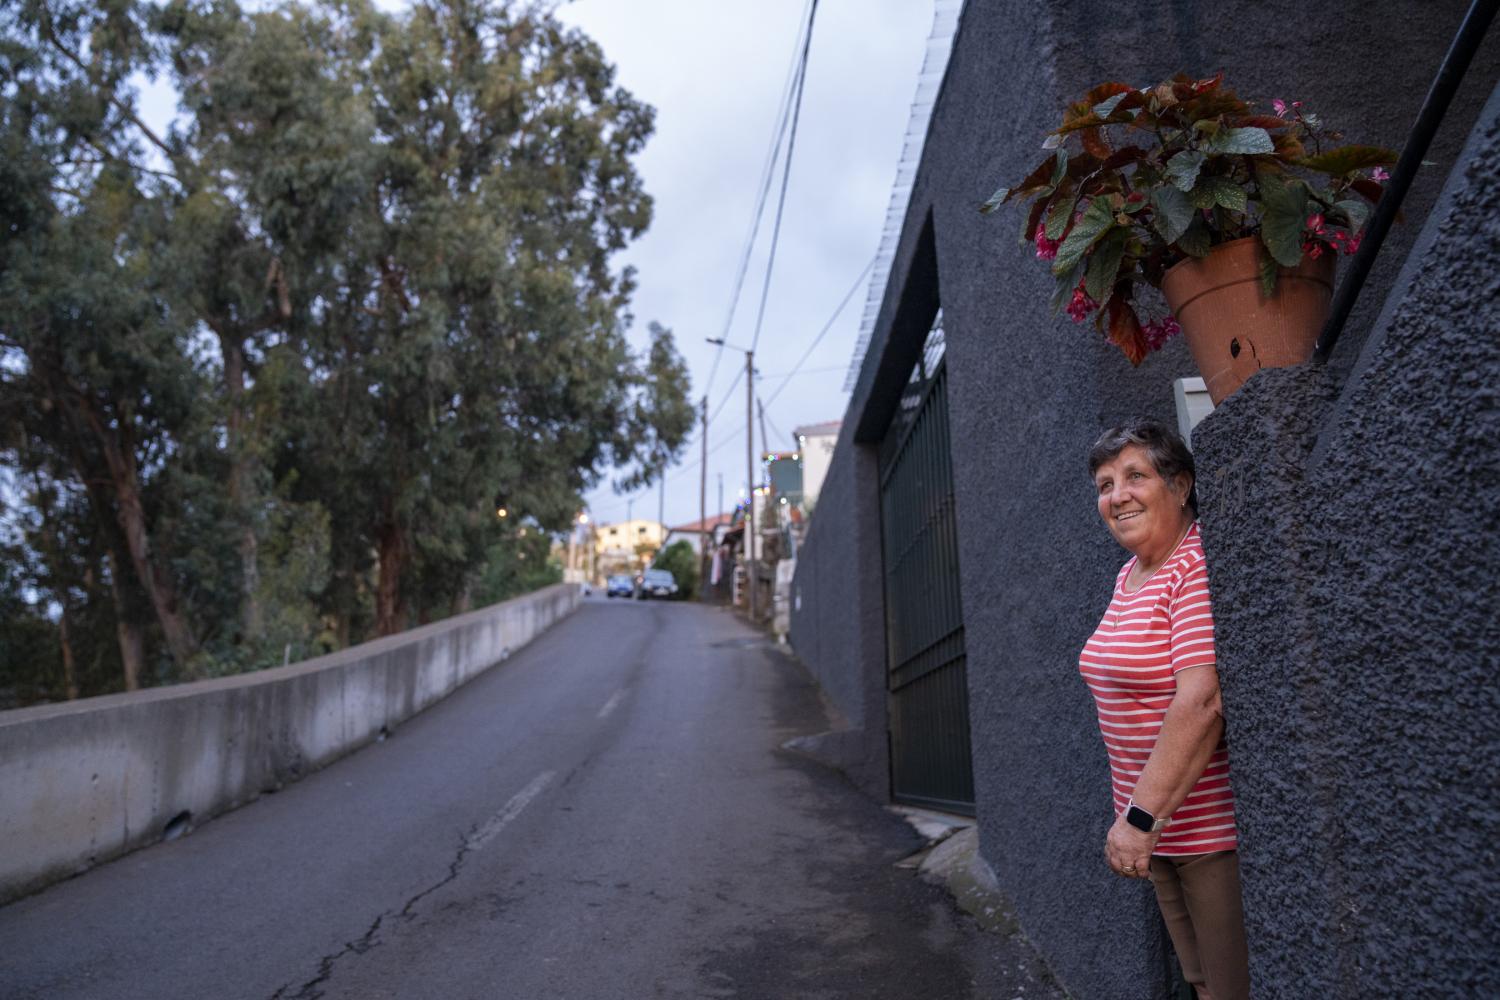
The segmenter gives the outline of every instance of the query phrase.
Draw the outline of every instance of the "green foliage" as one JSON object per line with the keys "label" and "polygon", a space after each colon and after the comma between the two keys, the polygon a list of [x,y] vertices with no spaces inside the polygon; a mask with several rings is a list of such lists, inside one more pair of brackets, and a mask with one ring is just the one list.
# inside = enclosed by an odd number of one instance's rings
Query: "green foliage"
{"label": "green foliage", "polygon": [[484,552],[484,562],[472,592],[473,606],[481,607],[507,600],[562,581],[563,575],[561,563],[551,557],[551,539],[544,533],[529,530],[526,535],[494,535]]}
{"label": "green foliage", "polygon": [[679,539],[658,553],[653,564],[654,567],[668,570],[672,573],[678,588],[677,599],[686,600],[696,595],[698,587],[698,556],[689,542]]}
{"label": "green foliage", "polygon": [[[231,2],[49,2],[7,6],[0,14],[0,74],[9,88],[0,112],[0,218],[9,234],[0,252],[0,454],[21,485],[16,500],[31,515],[12,540],[22,561],[42,568],[18,585],[29,600],[3,606],[26,641],[57,632],[56,609],[66,606],[81,693],[274,665],[438,617],[554,578],[532,540],[570,524],[583,494],[615,466],[630,486],[652,482],[680,451],[693,422],[685,367],[669,332],[652,324],[650,348],[638,357],[626,338],[633,277],[610,260],[648,225],[652,206],[633,164],[653,126],[653,111],[618,86],[599,46],[531,3],[438,0],[392,16],[365,0],[289,3],[250,12]],[[181,118],[170,135],[156,135],[135,115],[132,78],[163,73],[179,90]],[[518,520],[498,536],[491,501],[503,491]]]}
{"label": "green foliage", "polygon": [[[1381,197],[1380,171],[1366,177],[1360,172],[1395,162],[1396,153],[1379,147],[1334,144],[1343,138],[1295,103],[1274,102],[1276,115],[1259,113],[1222,84],[1222,76],[1199,80],[1181,74],[1153,88],[1137,89],[1118,81],[1100,84],[1065,109],[1062,124],[1042,142],[1048,154],[1020,183],[999,189],[981,208],[990,213],[1014,198],[1031,199],[1022,238],[1035,243],[1059,280],[1052,299],[1054,310],[1065,304],[1076,320],[1094,314],[1097,324],[1135,365],[1151,350],[1133,305],[1137,285],[1159,287],[1166,269],[1187,258],[1207,256],[1216,245],[1257,235],[1280,266],[1295,267],[1305,256],[1353,250],[1371,204]],[[1262,273],[1274,284],[1276,270]],[[1349,191],[1365,201],[1344,197]]]}

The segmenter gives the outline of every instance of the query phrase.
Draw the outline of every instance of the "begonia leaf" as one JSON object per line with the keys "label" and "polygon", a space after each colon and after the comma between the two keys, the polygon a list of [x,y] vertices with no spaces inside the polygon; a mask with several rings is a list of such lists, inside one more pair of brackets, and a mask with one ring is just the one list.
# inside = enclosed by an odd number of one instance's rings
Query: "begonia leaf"
{"label": "begonia leaf", "polygon": [[1187,229],[1194,217],[1194,209],[1186,194],[1174,187],[1162,187],[1154,190],[1151,195],[1151,202],[1153,209],[1152,225],[1168,244],[1175,243]]}
{"label": "begonia leaf", "polygon": [[1395,164],[1399,155],[1393,150],[1382,147],[1363,145],[1348,145],[1299,160],[1297,165],[1334,176],[1339,176],[1372,167]]}
{"label": "begonia leaf", "polygon": [[1256,127],[1232,128],[1213,135],[1208,144],[1209,151],[1217,154],[1244,155],[1270,154],[1275,152],[1275,145],[1270,135],[1265,129]]}
{"label": "begonia leaf", "polygon": [[1206,159],[1205,153],[1194,150],[1185,150],[1174,155],[1167,163],[1167,176],[1178,189],[1185,193],[1191,190],[1195,183],[1199,172]]}
{"label": "begonia leaf", "polygon": [[1052,269],[1054,274],[1063,274],[1078,263],[1093,246],[1114,224],[1113,210],[1105,198],[1095,198],[1089,205],[1082,218],[1077,221],[1060,246]]}
{"label": "begonia leaf", "polygon": [[1212,245],[1212,238],[1207,226],[1201,215],[1195,212],[1192,220],[1186,231],[1179,238],[1175,243],[1177,248],[1190,256],[1201,259],[1209,255]]}
{"label": "begonia leaf", "polygon": [[1279,264],[1289,267],[1296,267],[1302,259],[1303,232],[1306,225],[1308,196],[1306,187],[1299,182],[1284,183],[1272,176],[1260,174],[1259,179],[1262,212],[1261,231],[1262,242]]}
{"label": "begonia leaf", "polygon": [[1073,216],[1078,199],[1076,194],[1059,197],[1052,202],[1045,221],[1045,234],[1048,239],[1055,240],[1061,240]]}
{"label": "begonia leaf", "polygon": [[1139,365],[1150,351],[1138,317],[1132,305],[1123,296],[1116,294],[1109,299],[1105,306],[1108,339],[1123,353],[1133,366]]}
{"label": "begonia leaf", "polygon": [[1111,231],[1107,237],[1100,241],[1089,258],[1085,276],[1085,291],[1094,301],[1102,302],[1108,297],[1115,283],[1129,234],[1127,229],[1117,227]]}

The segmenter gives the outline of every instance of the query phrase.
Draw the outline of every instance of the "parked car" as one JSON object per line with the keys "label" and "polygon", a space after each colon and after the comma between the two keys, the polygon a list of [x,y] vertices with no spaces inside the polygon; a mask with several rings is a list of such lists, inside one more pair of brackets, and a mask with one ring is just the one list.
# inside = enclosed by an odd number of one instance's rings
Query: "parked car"
{"label": "parked car", "polygon": [[634,595],[635,585],[631,576],[623,574],[610,576],[607,581],[606,592],[608,598],[619,596],[630,598]]}
{"label": "parked car", "polygon": [[677,594],[678,588],[672,573],[666,569],[646,569],[637,582],[636,596],[640,599],[657,598],[671,598]]}

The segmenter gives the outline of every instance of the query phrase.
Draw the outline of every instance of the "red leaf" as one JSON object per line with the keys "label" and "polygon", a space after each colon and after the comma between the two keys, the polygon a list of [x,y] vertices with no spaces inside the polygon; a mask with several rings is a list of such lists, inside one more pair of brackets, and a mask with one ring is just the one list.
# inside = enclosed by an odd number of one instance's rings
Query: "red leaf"
{"label": "red leaf", "polygon": [[1025,231],[1025,237],[1026,241],[1032,241],[1043,216],[1053,198],[1039,198],[1033,204],[1030,211]]}
{"label": "red leaf", "polygon": [[1049,184],[1056,167],[1056,155],[1048,157],[1007,194],[1001,203],[1008,201],[1016,197],[1023,197],[1031,194]]}
{"label": "red leaf", "polygon": [[1103,170],[1115,170],[1127,164],[1140,160],[1146,156],[1146,151],[1138,147],[1132,146],[1127,146],[1112,153],[1107,157],[1102,165]]}
{"label": "red leaf", "polygon": [[1272,115],[1245,115],[1230,118],[1227,123],[1232,127],[1256,127],[1270,130],[1283,129],[1289,126],[1290,122]]}
{"label": "red leaf", "polygon": [[1106,304],[1108,340],[1117,346],[1133,366],[1138,366],[1150,351],[1138,317],[1132,305],[1119,294],[1114,294]]}
{"label": "red leaf", "polygon": [[1117,82],[1107,82],[1098,85],[1091,89],[1082,100],[1091,109],[1096,105],[1118,94],[1131,92],[1137,89],[1128,84]]}
{"label": "red leaf", "polygon": [[1285,133],[1281,133],[1272,136],[1274,146],[1276,151],[1275,155],[1282,160],[1293,161],[1299,160],[1305,156],[1306,150],[1300,140],[1293,135]]}
{"label": "red leaf", "polygon": [[1083,147],[1088,153],[1101,159],[1106,159],[1111,155],[1112,151],[1099,128],[1088,128],[1080,131],[1080,136]]}
{"label": "red leaf", "polygon": [[1366,178],[1355,178],[1350,185],[1353,189],[1372,203],[1378,204],[1384,193],[1384,186],[1377,182]]}

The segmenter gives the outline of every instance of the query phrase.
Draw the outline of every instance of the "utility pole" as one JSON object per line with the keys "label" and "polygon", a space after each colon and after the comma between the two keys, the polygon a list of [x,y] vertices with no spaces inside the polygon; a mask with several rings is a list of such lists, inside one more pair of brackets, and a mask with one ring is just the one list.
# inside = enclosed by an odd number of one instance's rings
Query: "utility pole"
{"label": "utility pole", "polygon": [[766,431],[765,414],[763,401],[757,400],[757,404],[759,415],[759,420],[762,443],[762,450],[764,454],[770,454],[769,440]]}
{"label": "utility pole", "polygon": [[718,485],[717,495],[718,495],[717,511],[722,513],[724,504],[723,499],[723,472],[717,473]]}
{"label": "utility pole", "polygon": [[746,351],[747,421],[747,475],[749,502],[746,542],[747,557],[748,611],[751,624],[757,621],[756,582],[756,546],[755,483],[753,450],[754,424],[753,416],[754,384],[753,349]]}
{"label": "utility pole", "polygon": [[706,517],[706,476],[708,429],[708,398],[706,393],[702,400],[701,413],[702,419],[700,473],[700,532],[699,589],[700,597],[706,595],[709,561],[709,540],[711,534]]}
{"label": "utility pole", "polygon": [[745,534],[747,608],[751,622],[757,621],[756,582],[756,539],[754,445],[754,379],[753,348],[747,349],[727,344],[723,338],[706,338],[709,343],[744,351],[746,358],[747,419],[746,424],[747,494],[748,507]]}

